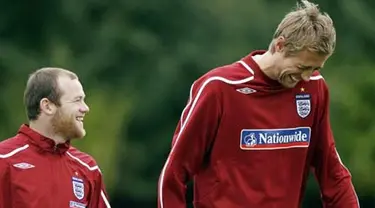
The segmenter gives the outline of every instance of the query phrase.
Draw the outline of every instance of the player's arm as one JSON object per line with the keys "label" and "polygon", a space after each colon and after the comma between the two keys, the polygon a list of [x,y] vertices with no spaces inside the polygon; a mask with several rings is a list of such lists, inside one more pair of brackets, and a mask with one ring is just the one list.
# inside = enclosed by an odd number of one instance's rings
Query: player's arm
{"label": "player's arm", "polygon": [[214,138],[220,119],[220,115],[221,109],[220,104],[220,93],[218,89],[219,81],[210,79],[206,80],[201,79],[193,84],[190,93],[190,98],[187,105],[183,111],[174,135],[171,150],[162,171],[159,179],[158,196],[158,208],[186,208],[186,183],[196,174],[200,167]]}
{"label": "player's arm", "polygon": [[9,168],[8,164],[5,159],[4,159],[0,157],[0,208],[7,208],[13,206],[11,205],[10,190],[10,185]]}
{"label": "player's arm", "polygon": [[93,191],[89,200],[89,208],[111,208],[109,201],[108,195],[106,191],[102,175],[99,169],[94,173],[95,176],[94,181],[95,179]]}
{"label": "player's arm", "polygon": [[329,103],[329,96],[328,89],[323,80],[322,82],[321,93],[320,106],[321,112],[316,130],[318,137],[316,152],[314,153],[313,164],[313,170],[319,184],[321,192],[323,204],[324,208],[359,208],[359,203],[358,198],[355,192],[351,179],[351,175],[348,169],[343,164],[338,154],[336,149],[333,135],[330,124]]}

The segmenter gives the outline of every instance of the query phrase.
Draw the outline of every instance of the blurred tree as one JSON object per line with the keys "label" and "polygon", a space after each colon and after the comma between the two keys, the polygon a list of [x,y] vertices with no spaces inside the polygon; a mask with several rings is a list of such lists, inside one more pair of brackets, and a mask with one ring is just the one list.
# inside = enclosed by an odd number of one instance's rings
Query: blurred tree
{"label": "blurred tree", "polygon": [[[160,0],[153,2],[142,0],[134,1],[64,0],[44,1],[37,2],[19,1],[0,1],[0,116],[0,137],[6,138],[14,134],[18,126],[26,119],[22,104],[23,89],[29,73],[42,66],[57,66],[74,70],[80,77],[86,90],[91,111],[85,122],[88,132],[87,138],[74,143],[80,148],[92,154],[98,161],[112,196],[119,196],[128,202],[141,200],[155,203],[158,177],[169,151],[171,139],[176,124],[187,100],[191,83],[202,74],[214,67],[236,61],[252,50],[267,48],[277,24],[295,3],[287,0],[238,0],[234,1],[220,0],[199,0],[184,1]],[[332,123],[342,160],[352,172],[355,184],[361,195],[373,195],[375,182],[371,178],[375,169],[375,147],[370,140],[375,133],[375,120],[370,111],[374,105],[375,75],[372,69],[375,63],[371,56],[374,52],[373,26],[374,19],[371,13],[374,9],[375,3],[367,0],[355,1],[329,1],[317,0],[323,10],[328,12],[335,22],[337,31],[337,50],[322,72],[331,89]],[[306,206],[315,207],[311,201],[318,198],[317,185],[311,180],[307,193]]]}

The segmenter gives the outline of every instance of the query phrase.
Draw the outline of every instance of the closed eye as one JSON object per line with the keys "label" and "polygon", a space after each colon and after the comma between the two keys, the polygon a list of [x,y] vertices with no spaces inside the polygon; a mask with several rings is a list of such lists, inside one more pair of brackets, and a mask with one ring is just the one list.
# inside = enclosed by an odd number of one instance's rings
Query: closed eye
{"label": "closed eye", "polygon": [[79,96],[75,98],[74,101],[75,102],[80,102],[84,101],[85,96],[84,98],[84,96]]}
{"label": "closed eye", "polygon": [[322,67],[318,67],[306,66],[300,66],[297,68],[303,71],[308,71],[313,70],[314,71],[322,69],[320,68]]}

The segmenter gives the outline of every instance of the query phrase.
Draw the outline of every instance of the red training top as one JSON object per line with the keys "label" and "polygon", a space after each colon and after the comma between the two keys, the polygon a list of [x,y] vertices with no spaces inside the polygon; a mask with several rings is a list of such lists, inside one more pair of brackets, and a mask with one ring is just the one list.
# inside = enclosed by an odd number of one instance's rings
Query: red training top
{"label": "red training top", "polygon": [[110,208],[101,173],[94,159],[89,155],[71,147],[69,142],[63,144],[55,145],[54,141],[39,134],[28,127],[28,125],[22,125],[17,135],[0,143],[0,208],[69,208]]}
{"label": "red training top", "polygon": [[253,59],[265,51],[255,51],[238,62],[211,70],[193,83],[187,105],[183,111],[175,132],[170,153],[160,175],[158,193],[158,208],[185,208],[187,204],[185,199],[186,185],[189,180],[194,180],[194,207],[199,208],[296,208],[301,206],[307,179],[310,170],[314,173],[320,186],[324,207],[335,208],[358,208],[359,204],[348,169],[343,165],[337,153],[329,119],[329,97],[327,85],[320,73],[315,71],[309,82],[301,81],[295,88],[287,89],[281,86],[278,82],[267,77]]}

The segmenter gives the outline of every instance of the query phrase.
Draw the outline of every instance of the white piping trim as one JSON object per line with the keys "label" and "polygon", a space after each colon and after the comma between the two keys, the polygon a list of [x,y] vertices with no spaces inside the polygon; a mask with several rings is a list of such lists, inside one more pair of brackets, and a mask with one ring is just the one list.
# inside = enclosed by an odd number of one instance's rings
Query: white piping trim
{"label": "white piping trim", "polygon": [[[26,149],[29,147],[29,144],[27,144],[14,150],[6,154],[0,154],[0,158],[8,158],[16,154],[17,153]],[[78,158],[72,155],[71,153],[67,152],[67,155],[74,159],[84,166],[88,168],[90,171],[99,170],[100,173],[100,170],[98,166],[95,166],[91,167]],[[105,203],[107,208],[111,208],[111,207],[102,189],[101,191],[101,196],[103,199],[104,203]]]}
{"label": "white piping trim", "polygon": [[[173,145],[170,153],[162,170],[159,183],[159,192],[160,208],[164,208],[163,199],[163,187],[164,177],[166,169],[170,162],[170,157],[175,149],[180,139],[180,137],[185,128],[194,109],[194,108],[198,101],[204,89],[211,81],[215,81],[217,80],[231,85],[242,84],[250,81],[254,79],[254,76],[250,77],[240,80],[232,81],[234,80],[229,80],[225,78],[217,76],[213,77],[211,77],[206,80],[199,89],[197,94],[187,115],[185,121],[183,121],[179,132]],[[190,100],[194,100],[191,94],[190,95]],[[247,65],[245,63],[245,69]],[[191,104],[189,102],[187,105]],[[193,84],[191,88],[192,88],[194,84]]]}
{"label": "white piping trim", "polygon": [[[101,173],[100,169],[99,169],[98,165],[90,167],[89,165],[78,158],[74,156],[69,152],[66,152],[68,156],[69,156],[80,163],[81,164],[87,168],[91,171],[93,171],[97,170]],[[101,192],[101,196],[107,208],[111,208],[111,207],[108,200],[105,195],[102,189]]]}
{"label": "white piping trim", "polygon": [[90,167],[90,166],[78,158],[74,156],[69,152],[66,152],[67,154],[68,155],[72,158],[77,161],[82,165],[89,169],[91,171],[92,171],[98,170],[100,173],[100,170],[98,166],[97,165],[95,166]]}
{"label": "white piping trim", "polygon": [[194,82],[191,87],[190,90],[189,100],[187,104],[183,110],[181,116],[180,121],[181,119],[181,124],[180,124],[182,127],[183,123],[183,117],[186,110],[190,105],[192,101],[192,96],[193,88],[195,84],[195,82]]}
{"label": "white piping trim", "polygon": [[241,65],[245,67],[252,75],[255,75],[254,71],[252,70],[250,66],[245,63],[245,62],[241,60],[239,61],[238,61]]}
{"label": "white piping trim", "polygon": [[101,192],[101,196],[107,208],[111,208],[111,207],[108,200],[105,195],[102,189]]}
{"label": "white piping trim", "polygon": [[16,154],[17,153],[26,149],[29,147],[29,144],[27,144],[14,150],[6,154],[0,154],[0,158],[8,158]]}

